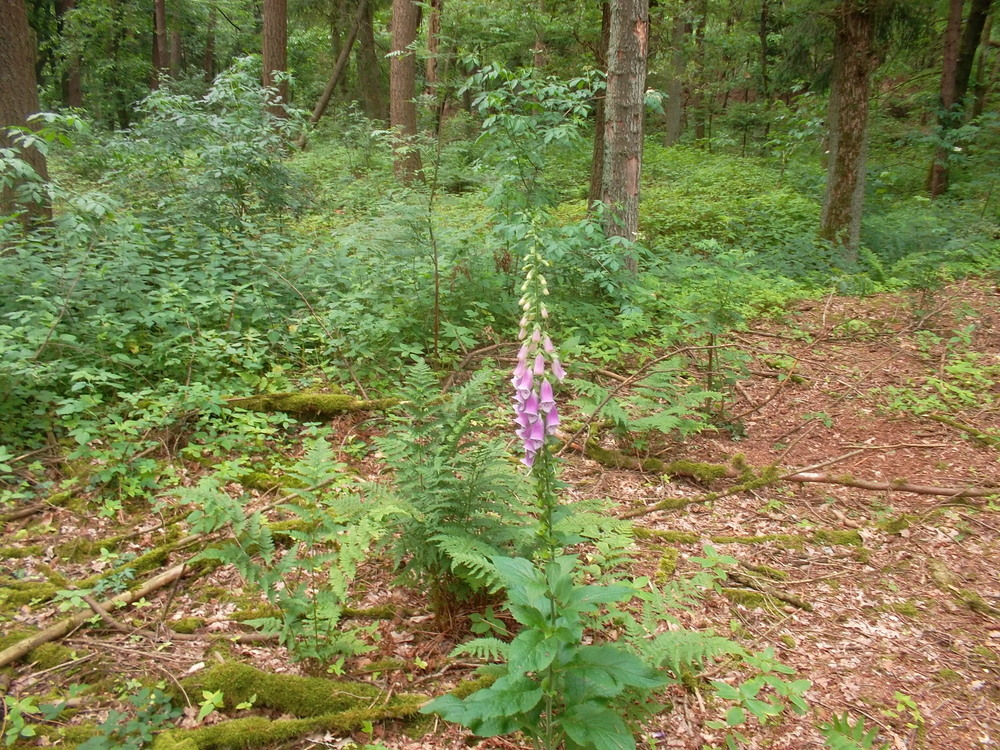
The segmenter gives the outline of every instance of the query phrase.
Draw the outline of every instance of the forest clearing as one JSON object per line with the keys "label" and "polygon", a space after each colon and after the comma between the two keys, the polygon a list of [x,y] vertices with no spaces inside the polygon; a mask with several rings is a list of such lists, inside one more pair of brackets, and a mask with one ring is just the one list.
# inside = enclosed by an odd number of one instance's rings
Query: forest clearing
{"label": "forest clearing", "polygon": [[373,1],[6,0],[0,4],[0,730],[5,746],[177,750],[265,748],[632,750],[636,748],[894,750],[990,748],[1000,745],[1000,237],[997,34],[989,0],[727,0],[504,3]]}

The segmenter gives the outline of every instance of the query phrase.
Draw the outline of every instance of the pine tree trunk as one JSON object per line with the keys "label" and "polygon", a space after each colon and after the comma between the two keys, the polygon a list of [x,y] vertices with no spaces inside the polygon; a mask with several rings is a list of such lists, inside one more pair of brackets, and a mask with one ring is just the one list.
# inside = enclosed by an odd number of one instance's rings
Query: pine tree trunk
{"label": "pine tree trunk", "polygon": [[436,86],[438,80],[439,55],[441,24],[441,18],[444,0],[430,0],[427,34],[427,58],[425,68],[425,93],[430,96],[436,96]]}
{"label": "pine tree trunk", "polygon": [[263,0],[263,36],[262,53],[263,71],[262,78],[263,86],[277,89],[277,100],[268,108],[272,115],[281,118],[286,117],[286,111],[280,104],[288,104],[288,89],[287,82],[276,82],[274,73],[284,73],[287,68],[287,13],[286,0]]}
{"label": "pine tree trunk", "polygon": [[947,190],[949,177],[948,170],[948,150],[944,143],[948,131],[953,127],[956,114],[954,110],[957,101],[956,90],[959,48],[960,41],[964,0],[950,0],[948,21],[945,33],[938,119],[939,127],[938,133],[941,144],[936,148],[927,179],[927,191],[933,199]]}
{"label": "pine tree trunk", "polygon": [[213,5],[209,11],[207,23],[206,38],[205,46],[202,61],[202,67],[206,81],[211,82],[215,76],[215,37],[216,11]]}
{"label": "pine tree trunk", "polygon": [[[0,149],[14,146],[6,134],[6,128],[27,126],[29,116],[39,111],[34,64],[35,56],[25,3],[20,0],[0,0]],[[0,215],[7,215],[20,208],[27,209],[23,219],[26,226],[34,222],[51,218],[51,208],[47,202],[35,203],[24,206],[15,206],[15,192],[6,187],[0,194]],[[44,156],[35,149],[30,149],[22,155],[43,181],[48,179],[47,166]]]}
{"label": "pine tree trunk", "polygon": [[374,33],[373,8],[369,1],[359,29],[358,46],[356,56],[362,108],[366,116],[373,120],[386,121],[388,117],[388,106],[385,96],[381,58],[377,51]]}
{"label": "pine tree trunk", "polygon": [[168,69],[168,50],[166,13],[165,0],[154,0],[154,33],[152,49],[152,58],[153,72],[151,84],[152,89],[158,89],[164,76]]}
{"label": "pine tree trunk", "polygon": [[[83,106],[80,65],[78,55],[72,54],[69,58],[65,60],[60,82],[61,86],[61,94],[63,106],[68,107],[79,108]],[[57,0],[56,9],[58,26],[61,41],[64,37],[65,31],[66,17],[75,7],[76,0]]]}
{"label": "pine tree trunk", "polygon": [[[633,242],[637,237],[645,102],[645,88],[649,25],[648,0],[611,0],[611,12],[606,103],[605,149],[602,200],[609,208],[604,227],[607,236],[619,236]],[[635,257],[625,259],[628,266],[635,270]]]}
{"label": "pine tree trunk", "polygon": [[[605,149],[605,126],[606,120],[605,95],[602,91],[596,98],[594,114],[595,118],[595,127],[591,166],[590,182],[588,192],[588,208],[602,199]],[[607,60],[610,37],[610,3],[605,0],[602,4],[601,38],[599,43],[597,64],[601,70],[607,72]]]}
{"label": "pine tree trunk", "polygon": [[665,122],[664,145],[669,147],[679,142],[682,133],[683,111],[684,76],[686,64],[684,49],[685,38],[688,32],[687,22],[682,12],[678,11],[673,21],[671,37],[671,45],[670,62],[671,76],[667,85],[667,100],[665,108]]}
{"label": "pine tree trunk", "polygon": [[419,7],[414,0],[393,0],[392,13],[392,54],[390,58],[390,126],[396,132],[397,140],[395,146],[394,171],[398,179],[407,183],[419,178],[421,161],[415,138],[417,132],[416,107],[414,100],[416,80],[416,59],[411,46],[416,38],[419,21]]}
{"label": "pine tree trunk", "polygon": [[874,35],[874,2],[870,0],[844,0],[837,10],[834,49],[833,77],[828,116],[830,130],[827,181],[821,216],[820,235],[840,248],[846,261],[853,262],[857,259],[863,205],[868,138],[868,122],[871,75],[877,65],[873,49]]}

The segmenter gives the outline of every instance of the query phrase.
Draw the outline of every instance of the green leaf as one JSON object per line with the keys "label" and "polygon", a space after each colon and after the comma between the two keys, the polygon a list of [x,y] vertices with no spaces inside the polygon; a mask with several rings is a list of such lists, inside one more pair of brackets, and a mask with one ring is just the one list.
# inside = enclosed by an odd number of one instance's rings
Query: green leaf
{"label": "green leaf", "polygon": [[725,719],[726,725],[730,727],[741,725],[746,721],[746,715],[744,710],[738,706],[733,706],[727,711]]}
{"label": "green leaf", "polygon": [[597,750],[635,750],[636,746],[633,733],[620,716],[601,703],[591,701],[570,706],[562,716],[560,723],[567,737],[580,746]]}

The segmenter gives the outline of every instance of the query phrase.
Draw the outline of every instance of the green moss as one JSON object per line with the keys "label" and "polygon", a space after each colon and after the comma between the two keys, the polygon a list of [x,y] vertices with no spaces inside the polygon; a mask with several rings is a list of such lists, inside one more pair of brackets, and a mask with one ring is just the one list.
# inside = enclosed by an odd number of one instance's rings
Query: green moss
{"label": "green moss", "polygon": [[365,410],[388,410],[399,402],[395,399],[361,400],[346,394],[303,391],[296,393],[284,393],[264,394],[234,401],[233,405],[252,411],[272,412],[277,411],[304,416],[332,416],[346,412]]}
{"label": "green moss", "polygon": [[676,460],[665,465],[663,472],[669,475],[690,477],[707,483],[730,475],[731,470],[725,465],[685,460]]}
{"label": "green moss", "polygon": [[282,612],[278,607],[267,602],[260,601],[258,602],[250,603],[244,607],[234,612],[231,616],[232,620],[239,622],[267,618],[281,618]]}
{"label": "green moss", "polygon": [[789,649],[793,649],[797,647],[797,642],[794,637],[789,634],[783,634],[779,636],[779,640]]}
{"label": "green moss", "polygon": [[905,601],[889,603],[881,607],[881,609],[908,617],[919,617],[920,611],[916,603],[910,600]]}
{"label": "green moss", "polygon": [[747,589],[729,588],[723,587],[720,592],[728,599],[734,603],[750,608],[770,610],[774,610],[776,605],[775,601],[770,597],[760,592],[745,590]]}
{"label": "green moss", "polygon": [[859,531],[855,530],[842,530],[824,529],[813,532],[813,542],[821,544],[840,546],[848,546],[863,547],[863,540]]}
{"label": "green moss", "polygon": [[959,682],[965,679],[961,674],[953,670],[946,668],[944,668],[937,671],[934,676],[935,681],[945,684]]}
{"label": "green moss", "polygon": [[358,671],[368,674],[375,673],[379,673],[404,669],[408,667],[408,663],[400,659],[387,658],[375,661],[368,665]]}
{"label": "green moss", "polygon": [[668,547],[664,551],[661,557],[655,577],[656,582],[662,585],[673,576],[676,570],[679,552],[676,548]]}
{"label": "green moss", "polygon": [[786,580],[790,577],[786,572],[769,566],[746,563],[743,563],[745,567],[750,570],[773,580]]}
{"label": "green moss", "polygon": [[205,622],[202,618],[194,617],[189,617],[169,622],[168,627],[176,633],[185,634],[192,634],[204,626]]}
{"label": "green moss", "polygon": [[911,526],[910,516],[904,513],[896,517],[882,521],[877,524],[880,529],[889,534],[893,535],[897,535]]}
{"label": "green moss", "polygon": [[254,706],[262,708],[270,708],[299,717],[311,717],[368,705],[383,697],[382,691],[370,685],[312,677],[303,677],[267,673],[246,665],[230,662],[215,666],[182,682],[188,694],[200,695],[202,690],[223,691],[227,709],[247,700],[254,694],[258,696]]}
{"label": "green moss", "polygon": [[496,681],[497,677],[494,675],[483,675],[474,679],[468,680],[461,683],[452,690],[449,694],[457,698],[462,699],[466,698],[476,692],[489,687]]}
{"label": "green moss", "polygon": [[0,559],[22,559],[39,555],[44,551],[44,545],[29,545],[22,547],[0,547]]}
{"label": "green moss", "polygon": [[653,539],[667,543],[682,544],[692,544],[699,542],[699,536],[693,533],[669,530],[655,530],[643,527],[637,526],[633,528],[633,535],[639,539]]}
{"label": "green moss", "polygon": [[400,614],[400,609],[393,605],[381,605],[376,607],[362,608],[344,607],[341,612],[341,617],[345,619],[349,618],[379,620],[392,620]]}
{"label": "green moss", "polygon": [[40,669],[49,669],[54,668],[71,661],[76,658],[76,652],[71,648],[51,642],[39,645],[28,654],[27,661],[33,663]]}
{"label": "green moss", "polygon": [[250,471],[238,476],[237,481],[247,489],[254,489],[267,492],[279,489],[291,489],[300,488],[304,485],[299,481],[289,477],[281,477],[261,471]]}
{"label": "green moss", "polygon": [[0,588],[0,602],[17,607],[47,601],[61,588],[50,583],[45,583],[21,581],[6,581]]}
{"label": "green moss", "polygon": [[45,576],[54,585],[61,589],[69,588],[71,584],[67,578],[47,564],[36,561],[35,568]]}

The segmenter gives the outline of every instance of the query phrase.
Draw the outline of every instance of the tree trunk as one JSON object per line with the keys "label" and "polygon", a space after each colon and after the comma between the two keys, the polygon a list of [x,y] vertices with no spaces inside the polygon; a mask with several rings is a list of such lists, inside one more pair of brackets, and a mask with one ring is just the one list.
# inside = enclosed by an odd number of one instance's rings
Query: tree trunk
{"label": "tree trunk", "polygon": [[770,51],[769,37],[770,33],[770,0],[762,0],[759,21],[759,27],[758,31],[760,48],[759,62],[760,66],[760,94],[766,102],[770,99],[769,61]]}
{"label": "tree trunk", "polygon": [[263,70],[262,81],[264,86],[277,89],[277,97],[268,108],[269,112],[276,117],[283,118],[288,114],[282,105],[288,104],[288,88],[287,81],[276,82],[275,73],[284,73],[287,68],[287,13],[286,0],[263,0],[263,37],[262,52]]}
{"label": "tree trunk", "polygon": [[708,100],[705,93],[707,78],[705,67],[705,32],[707,23],[708,5],[707,0],[702,0],[698,9],[698,16],[694,27],[696,74],[696,81],[692,95],[692,112],[694,119],[695,140],[703,145],[707,134],[706,125],[708,117],[707,108]]}
{"label": "tree trunk", "polygon": [[871,0],[843,0],[836,13],[835,24],[833,75],[828,115],[828,122],[830,130],[827,181],[821,216],[820,235],[840,248],[845,260],[853,263],[857,258],[863,205],[868,138],[868,120],[871,74],[878,65],[873,51],[875,2]]}
{"label": "tree trunk", "polygon": [[[649,25],[648,0],[611,0],[611,14],[606,102],[605,149],[602,200],[608,208],[604,227],[607,237],[618,236],[633,242],[637,237],[645,102],[645,88]],[[627,266],[635,270],[635,257],[626,258]]]}
{"label": "tree trunk", "polygon": [[169,63],[170,75],[175,80],[180,77],[183,56],[182,39],[180,31],[176,30],[172,30],[170,34],[170,52]]}
{"label": "tree trunk", "polygon": [[[588,209],[602,199],[605,149],[605,132],[606,122],[605,95],[602,91],[595,99],[595,127],[591,166],[590,183],[588,193]],[[605,0],[602,4],[601,36],[597,56],[597,64],[600,70],[607,72],[607,60],[610,35],[610,3]]]}
{"label": "tree trunk", "polygon": [[[79,56],[73,54],[62,62],[64,66],[61,76],[61,94],[63,106],[78,108],[83,107],[80,66]],[[66,17],[75,7],[76,0],[57,0],[56,11],[60,36],[62,40],[65,29]]]}
{"label": "tree trunk", "polygon": [[991,5],[991,0],[972,0],[970,11],[960,42],[956,69],[955,92],[955,102],[961,105],[967,94],[976,52],[986,24]]}
{"label": "tree trunk", "polygon": [[544,0],[537,0],[536,9],[537,15],[534,44],[532,51],[532,65],[537,69],[541,69],[547,64],[548,58],[548,50],[543,31],[543,23],[545,11],[545,5]]}
{"label": "tree trunk", "polygon": [[[313,111],[309,121],[309,127],[315,126],[324,114],[335,89],[341,79],[346,68],[350,53],[358,34],[362,19],[367,13],[368,0],[359,0],[359,4],[346,40],[342,46],[330,78]],[[303,132],[297,142],[298,148],[304,148],[308,136]]]}
{"label": "tree trunk", "polygon": [[154,33],[152,51],[153,74],[151,84],[152,89],[158,89],[163,77],[167,74],[169,65],[168,56],[167,26],[165,0],[154,0]]}
{"label": "tree trunk", "polygon": [[441,23],[441,16],[444,0],[430,0],[427,33],[427,58],[425,68],[425,93],[429,96],[436,96],[436,86],[438,80],[439,55]]}
{"label": "tree trunk", "polygon": [[414,0],[393,0],[392,11],[392,50],[390,60],[390,126],[396,133],[394,172],[401,181],[407,183],[419,178],[421,166],[420,154],[415,142],[417,130],[416,107],[414,100],[416,79],[416,61],[412,45],[416,38],[419,21],[419,7]]}
{"label": "tree trunk", "polygon": [[356,56],[362,108],[366,116],[370,119],[384,121],[388,119],[388,106],[385,95],[381,62],[381,57],[377,52],[374,34],[373,8],[372,2],[365,3],[366,10],[359,28],[359,38]]}
{"label": "tree trunk", "polygon": [[684,48],[685,40],[688,31],[687,22],[683,12],[678,11],[673,21],[671,37],[671,45],[670,62],[671,76],[667,85],[667,100],[665,110],[665,122],[664,145],[669,147],[679,142],[682,133],[684,78],[686,63]]}
{"label": "tree trunk", "polygon": [[205,46],[202,61],[202,67],[206,81],[211,83],[215,76],[215,37],[216,11],[214,5],[210,7],[207,21],[206,38]]}
{"label": "tree trunk", "polygon": [[[34,64],[35,56],[25,3],[20,0],[0,0],[0,148],[8,148],[14,145],[6,132],[7,127],[28,127],[28,117],[39,111]],[[27,209],[23,220],[26,226],[34,222],[51,218],[51,208],[46,201],[19,206],[15,202],[15,191],[6,187],[0,194],[0,216],[8,215],[21,208]],[[48,180],[47,166],[44,155],[35,149],[28,149],[22,156],[42,180]]]}
{"label": "tree trunk", "polygon": [[[981,36],[979,56],[977,66],[977,71],[973,89],[974,93],[974,99],[970,115],[971,118],[976,118],[982,115],[985,110],[985,106],[990,87],[990,79],[996,77],[998,65],[994,62],[991,75],[986,73],[989,68],[988,59],[990,55],[992,23],[992,17],[988,17]],[[1000,62],[1000,55],[994,59]]]}
{"label": "tree trunk", "polygon": [[938,119],[939,126],[938,135],[941,143],[935,150],[927,181],[927,191],[933,199],[946,191],[948,186],[948,149],[944,143],[948,130],[952,129],[956,114],[954,110],[957,101],[956,90],[958,59],[964,0],[950,0],[948,21],[945,33]]}

